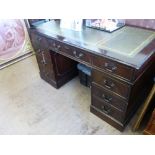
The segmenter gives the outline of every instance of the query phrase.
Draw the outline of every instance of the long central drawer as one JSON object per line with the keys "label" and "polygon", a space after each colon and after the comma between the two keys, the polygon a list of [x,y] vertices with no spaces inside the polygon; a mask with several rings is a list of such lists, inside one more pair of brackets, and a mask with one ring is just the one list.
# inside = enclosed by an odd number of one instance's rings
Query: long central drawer
{"label": "long central drawer", "polygon": [[89,52],[82,50],[84,49],[77,48],[74,46],[69,45],[58,41],[52,40],[50,40],[49,43],[49,48],[55,51],[56,52],[63,54],[66,56],[71,57],[71,58],[76,60],[78,61],[82,61],[82,62],[91,64],[91,56]]}

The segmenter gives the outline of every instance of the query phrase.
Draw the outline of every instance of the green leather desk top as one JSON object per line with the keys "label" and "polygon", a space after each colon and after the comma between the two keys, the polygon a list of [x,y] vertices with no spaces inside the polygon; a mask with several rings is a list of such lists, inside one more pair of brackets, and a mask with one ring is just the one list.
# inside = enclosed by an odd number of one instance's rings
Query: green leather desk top
{"label": "green leather desk top", "polygon": [[152,41],[155,37],[155,32],[150,31],[126,26],[118,31],[118,33],[117,33],[108,40],[107,41],[101,40],[101,42],[97,44],[97,46],[104,49],[109,51],[114,52],[125,55],[125,56],[132,57],[139,52]]}

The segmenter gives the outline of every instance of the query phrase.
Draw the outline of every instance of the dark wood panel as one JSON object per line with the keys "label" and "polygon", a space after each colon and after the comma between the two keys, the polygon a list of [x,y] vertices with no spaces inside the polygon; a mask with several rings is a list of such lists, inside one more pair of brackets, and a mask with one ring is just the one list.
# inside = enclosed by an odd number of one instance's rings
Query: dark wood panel
{"label": "dark wood panel", "polygon": [[39,44],[40,46],[38,39],[38,35],[34,34],[36,33],[31,32],[30,35],[31,42],[35,52],[39,50],[37,49],[40,49],[40,47]]}
{"label": "dark wood panel", "polygon": [[61,79],[62,78],[71,72],[77,72],[77,62],[66,57],[62,55],[60,55],[60,54],[53,51],[50,51],[52,58],[52,60],[54,64],[55,72],[57,80]]}
{"label": "dark wood panel", "polygon": [[48,42],[46,38],[33,32],[32,34],[31,32],[30,38],[31,36],[31,41],[35,51],[36,53],[38,50],[42,50],[46,49],[47,50],[49,46]]}

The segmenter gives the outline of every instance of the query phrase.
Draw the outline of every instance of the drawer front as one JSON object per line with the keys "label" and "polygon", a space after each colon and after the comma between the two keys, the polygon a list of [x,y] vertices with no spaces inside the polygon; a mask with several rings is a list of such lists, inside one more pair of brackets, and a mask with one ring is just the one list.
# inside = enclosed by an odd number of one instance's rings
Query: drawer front
{"label": "drawer front", "polygon": [[44,37],[36,33],[31,32],[31,39],[32,45],[36,53],[37,52],[39,51],[40,53],[40,50],[47,49],[48,49],[49,45],[47,39]]}
{"label": "drawer front", "polygon": [[93,66],[95,66],[99,68],[104,70],[105,71],[109,73],[111,73],[115,75],[119,76],[126,79],[130,81],[133,79],[134,69],[133,69],[129,67],[114,61],[110,60],[106,58],[95,56],[93,56],[92,61]]}
{"label": "drawer front", "polygon": [[119,97],[116,97],[118,96],[112,94],[108,92],[104,89],[94,84],[92,84],[92,88],[91,93],[92,91],[92,96],[94,96],[94,95],[98,97],[99,99],[108,104],[114,107],[123,112],[125,112],[127,107],[127,103]]}
{"label": "drawer front", "polygon": [[36,50],[40,49],[40,45],[38,35],[36,35],[36,34],[31,32],[30,37],[32,45],[35,51],[38,51]]}
{"label": "drawer front", "polygon": [[128,99],[130,91],[130,87],[132,87],[128,84],[125,84],[121,82],[120,82],[117,80],[112,78],[106,74],[100,71],[94,70],[93,68],[92,73],[92,82],[94,82],[113,92],[127,99]]}
{"label": "drawer front", "polygon": [[118,110],[112,107],[108,104],[97,98],[98,97],[93,96],[92,99],[92,106],[93,106],[99,110],[103,113],[107,115],[112,117],[122,123],[123,123],[123,122],[125,118],[125,114]]}
{"label": "drawer front", "polygon": [[59,49],[60,51],[61,44],[60,46],[61,42],[59,45],[58,41],[57,41],[53,39],[48,39],[49,49],[53,51],[58,52]]}
{"label": "drawer front", "polygon": [[89,53],[88,52],[78,48],[68,45],[61,43],[60,42],[59,47],[60,51],[72,57],[76,60],[78,61],[82,61],[87,63],[91,63],[91,57]]}

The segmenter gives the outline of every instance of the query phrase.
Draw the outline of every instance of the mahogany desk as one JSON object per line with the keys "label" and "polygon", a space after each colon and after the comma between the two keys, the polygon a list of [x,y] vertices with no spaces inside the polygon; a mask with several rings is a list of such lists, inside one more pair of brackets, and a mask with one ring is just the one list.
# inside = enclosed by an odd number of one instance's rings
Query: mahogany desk
{"label": "mahogany desk", "polygon": [[151,80],[155,73],[155,32],[148,30],[127,26],[124,27],[112,33],[109,33],[93,29],[84,27],[82,32],[77,32],[72,30],[62,29],[61,30],[59,22],[50,21],[46,23],[42,24],[35,28],[30,28],[29,32],[32,44],[36,53],[36,56],[40,71],[40,77],[56,88],[59,88],[77,75],[77,62],[85,64],[91,67],[92,71],[91,92],[91,102],[90,111],[119,130],[122,131],[144,99],[151,86]]}

